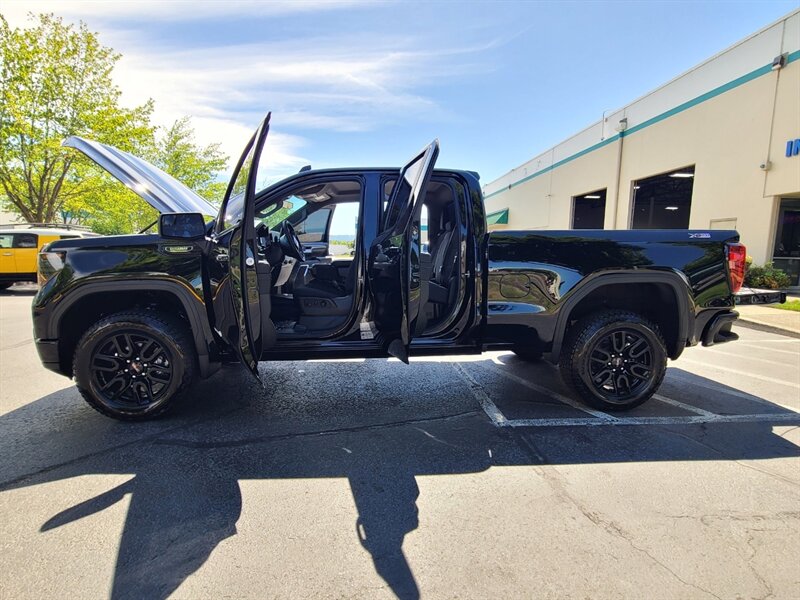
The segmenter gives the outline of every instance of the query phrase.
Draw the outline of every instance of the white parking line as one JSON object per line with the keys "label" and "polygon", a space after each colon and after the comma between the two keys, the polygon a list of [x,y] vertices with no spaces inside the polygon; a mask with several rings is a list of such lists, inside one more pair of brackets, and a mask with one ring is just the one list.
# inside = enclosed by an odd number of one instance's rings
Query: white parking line
{"label": "white parking line", "polygon": [[[740,346],[746,346],[749,348],[753,348],[766,351],[783,354],[791,355],[796,357],[800,357],[800,347],[796,350],[783,350],[775,348],[760,346],[756,344],[747,342],[736,342]],[[713,346],[710,350],[714,350]]]}
{"label": "white parking line", "polygon": [[649,425],[680,425],[714,423],[740,423],[755,422],[800,424],[800,413],[782,414],[719,415],[711,416],[657,417],[639,417],[621,418],[611,422],[593,418],[527,419],[520,419],[508,420],[496,426],[503,427],[530,427],[575,426],[579,427]]}
{"label": "white parking line", "polygon": [[492,361],[491,365],[504,376],[542,394],[555,399],[571,407],[591,415],[603,421],[609,422],[618,420],[618,418],[607,413],[584,406],[568,397],[544,387],[533,383],[506,370],[501,366]]}
{"label": "white parking line", "polygon": [[[759,362],[773,366],[778,365],[789,366],[784,363],[777,362],[773,360],[755,357],[751,353],[744,355],[740,353],[723,350],[713,347],[706,350],[706,354],[710,354],[723,356],[730,356],[751,361]],[[796,352],[788,352],[788,354],[793,354],[798,360],[800,363],[800,351]],[[777,351],[771,348],[770,352],[775,352]]]}
{"label": "white parking line", "polygon": [[695,406],[687,404],[659,394],[654,394],[652,398],[659,401],[694,413],[706,417],[711,417],[711,418],[719,416],[719,415]]}
{"label": "white parking line", "polygon": [[453,365],[458,374],[469,386],[473,396],[478,402],[491,421],[497,426],[503,426],[507,421],[507,419],[485,392],[483,388],[466,370],[461,363],[455,362]]}
{"label": "white parking line", "polygon": [[[567,405],[589,413],[592,417],[563,418],[508,419],[491,399],[484,389],[460,363],[452,363],[459,375],[468,385],[473,396],[496,427],[552,427],[563,426],[586,427],[607,426],[682,425],[716,423],[756,423],[754,422],[800,424],[800,414],[786,406],[788,413],[772,414],[768,413],[737,415],[722,415],[657,394],[652,397],[656,400],[695,413],[696,416],[664,416],[618,417],[582,406],[564,395],[533,383],[503,369],[501,364],[493,363],[494,368],[506,377],[540,393],[560,401]],[[777,405],[749,395],[732,391],[723,393],[740,396],[772,406]],[[684,379],[687,383],[718,390],[712,386],[695,383]]]}
{"label": "white parking line", "polygon": [[[800,339],[793,338],[781,339],[758,338],[753,340],[754,342],[763,343],[779,343],[796,344],[800,344]],[[748,340],[742,343],[750,343]]]}
{"label": "white parking line", "polygon": [[722,392],[723,394],[739,398],[771,407],[778,407],[795,412],[796,408],[773,401],[766,400],[751,394],[737,390],[731,389],[722,390],[720,385],[715,385],[692,379],[691,376],[697,377],[699,376],[689,373],[685,374],[676,370],[668,370],[668,376],[681,380],[685,383],[713,391]]}
{"label": "white parking line", "polygon": [[724,372],[733,373],[739,375],[744,375],[753,379],[795,388],[800,390],[800,384],[786,380],[755,374],[740,368],[730,368],[717,365],[684,357],[681,357],[680,362],[687,363],[710,369],[715,369]]}

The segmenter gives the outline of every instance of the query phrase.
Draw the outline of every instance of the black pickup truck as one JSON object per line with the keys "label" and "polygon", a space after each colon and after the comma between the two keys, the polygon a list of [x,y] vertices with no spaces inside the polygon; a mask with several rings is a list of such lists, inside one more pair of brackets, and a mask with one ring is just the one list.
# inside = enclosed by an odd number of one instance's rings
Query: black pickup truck
{"label": "black pickup truck", "polygon": [[[246,145],[219,209],[159,169],[123,151],[73,136],[64,144],[81,151],[159,210],[158,233],[57,241],[44,248],[39,257],[40,289],[33,302],[34,337],[43,366],[74,379],[89,405],[111,417],[134,421],[165,413],[197,377],[207,377],[226,362],[239,362],[259,378],[258,361],[322,358],[408,356],[479,353],[486,350],[510,349],[527,361],[546,359],[558,364],[565,379],[585,402],[605,410],[629,409],[649,399],[662,383],[668,358],[677,359],[685,346],[717,344],[737,339],[730,326],[737,317],[733,297],[743,280],[746,253],[735,231],[488,231],[478,176],[473,172],[434,169],[439,147],[436,140],[399,169],[309,169],[259,190],[259,163],[269,128],[269,115]],[[339,254],[331,225],[337,210],[350,216],[356,241]]]}

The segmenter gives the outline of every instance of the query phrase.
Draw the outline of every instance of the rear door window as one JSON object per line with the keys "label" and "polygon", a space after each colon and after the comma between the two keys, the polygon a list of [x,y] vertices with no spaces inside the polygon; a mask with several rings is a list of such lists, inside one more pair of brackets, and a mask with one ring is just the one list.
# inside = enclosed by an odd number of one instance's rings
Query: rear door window
{"label": "rear door window", "polygon": [[11,248],[13,244],[13,234],[0,234],[0,248]]}
{"label": "rear door window", "polygon": [[20,234],[14,234],[14,243],[13,247],[18,248],[38,248],[38,235],[34,234],[26,233],[22,233]]}

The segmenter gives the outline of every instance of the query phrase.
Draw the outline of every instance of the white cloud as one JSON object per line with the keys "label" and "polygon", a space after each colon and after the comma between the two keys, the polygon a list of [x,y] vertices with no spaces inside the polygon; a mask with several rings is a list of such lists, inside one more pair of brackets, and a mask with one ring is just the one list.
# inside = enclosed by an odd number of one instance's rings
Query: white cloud
{"label": "white cloud", "polygon": [[[273,126],[267,146],[271,177],[287,174],[310,162],[302,156],[308,130],[367,131],[401,119],[411,121],[451,119],[447,111],[419,90],[426,85],[441,85],[464,76],[475,77],[475,57],[489,46],[441,48],[409,35],[394,35],[383,30],[358,34],[334,31],[328,35],[295,39],[186,48],[173,39],[154,39],[147,27],[136,25],[136,17],[146,14],[154,20],[215,19],[230,16],[276,14],[301,10],[341,8],[353,3],[300,2],[285,4],[266,2],[41,2],[4,2],[2,11],[14,26],[27,10],[56,12],[67,20],[84,18],[92,29],[99,31],[101,41],[123,55],[114,72],[125,105],[139,105],[151,97],[155,102],[154,122],[165,127],[185,115],[190,115],[200,144],[219,142],[233,164],[266,110],[273,110]],[[419,51],[434,46],[436,51]]]}
{"label": "white cloud", "polygon": [[211,19],[239,18],[243,15],[257,17],[276,16],[303,12],[340,9],[365,4],[362,0],[304,0],[281,2],[257,0],[229,0],[224,2],[203,0],[4,0],[2,13],[12,25],[24,24],[28,12],[41,13],[52,12],[71,20],[81,19],[93,22],[106,22],[131,19],[140,19],[144,21],[183,21]]}

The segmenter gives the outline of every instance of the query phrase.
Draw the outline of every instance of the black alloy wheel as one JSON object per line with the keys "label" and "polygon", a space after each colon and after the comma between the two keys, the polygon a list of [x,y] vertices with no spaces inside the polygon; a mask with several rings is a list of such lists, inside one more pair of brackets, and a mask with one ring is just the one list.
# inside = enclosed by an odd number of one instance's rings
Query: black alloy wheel
{"label": "black alloy wheel", "polygon": [[108,406],[120,409],[139,409],[155,405],[162,401],[169,390],[173,377],[172,357],[168,349],[150,334],[134,330],[113,332],[94,347],[90,367],[92,375],[93,388]]}
{"label": "black alloy wheel", "polygon": [[194,379],[197,359],[187,324],[178,318],[143,309],[135,309],[103,318],[89,328],[77,343],[73,363],[73,370],[77,387],[86,401],[96,410],[109,417],[128,421],[150,419],[163,414],[172,408]]}
{"label": "black alloy wheel", "polygon": [[570,326],[559,357],[559,367],[563,378],[581,397],[588,404],[599,409],[612,411],[627,410],[640,405],[649,399],[660,387],[666,372],[667,354],[666,345],[657,325],[637,313],[620,310],[608,310],[588,315]]}
{"label": "black alloy wheel", "polygon": [[624,402],[634,394],[649,384],[654,374],[653,363],[653,350],[648,340],[641,334],[631,329],[620,328],[613,330],[596,341],[590,351],[589,362],[589,377],[594,388],[610,402]]}

